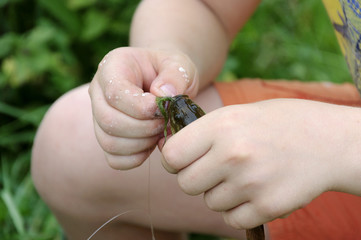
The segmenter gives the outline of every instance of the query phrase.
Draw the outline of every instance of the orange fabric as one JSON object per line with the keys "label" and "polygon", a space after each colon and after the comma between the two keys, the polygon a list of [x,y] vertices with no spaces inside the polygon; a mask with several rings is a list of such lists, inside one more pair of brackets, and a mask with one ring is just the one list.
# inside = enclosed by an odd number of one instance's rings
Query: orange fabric
{"label": "orange fabric", "polygon": [[276,98],[297,98],[313,100],[345,105],[356,106],[361,106],[360,96],[354,85],[349,83],[342,84],[322,83],[312,82],[306,83],[297,81],[275,80],[247,79],[243,79],[235,82],[227,83],[217,82],[214,84],[220,95],[225,106],[227,105],[243,103],[247,103]]}
{"label": "orange fabric", "polygon": [[294,212],[288,217],[284,219],[277,219],[269,223],[268,226],[270,232],[271,240],[326,240],[352,240],[361,239],[361,197],[339,192],[326,192],[318,197],[305,207]]}
{"label": "orange fabric", "polygon": [[[277,219],[267,224],[270,234],[271,240],[325,240],[323,239],[332,240],[350,240],[361,239],[361,198],[353,195],[337,192],[327,192],[318,197],[305,207],[294,212],[285,219]],[[248,103],[275,98],[299,98],[326,102],[344,105],[361,106],[361,101],[357,89],[351,84],[343,84],[339,85],[327,83],[305,83],[294,81],[265,81],[258,79],[243,79],[239,81],[230,83],[215,83],[215,86],[221,97],[224,105]]]}

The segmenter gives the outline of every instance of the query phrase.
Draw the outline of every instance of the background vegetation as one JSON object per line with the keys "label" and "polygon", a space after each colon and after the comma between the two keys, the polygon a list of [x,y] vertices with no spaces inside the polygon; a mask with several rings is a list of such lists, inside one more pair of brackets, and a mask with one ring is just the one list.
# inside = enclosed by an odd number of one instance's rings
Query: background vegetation
{"label": "background vegetation", "polygon": [[[76,86],[90,81],[101,58],[111,49],[128,44],[128,32],[132,14],[139,1],[111,0],[0,0],[0,155],[1,159],[0,184],[0,239],[6,240],[23,239],[61,239],[59,227],[56,221],[35,191],[29,171],[31,146],[35,132],[46,110],[61,94]],[[229,57],[219,79],[225,81],[243,77],[275,78],[339,82],[352,81],[340,52],[330,23],[320,0],[264,0],[256,13],[235,40],[231,47]],[[193,236],[193,239],[213,239],[205,236]]]}

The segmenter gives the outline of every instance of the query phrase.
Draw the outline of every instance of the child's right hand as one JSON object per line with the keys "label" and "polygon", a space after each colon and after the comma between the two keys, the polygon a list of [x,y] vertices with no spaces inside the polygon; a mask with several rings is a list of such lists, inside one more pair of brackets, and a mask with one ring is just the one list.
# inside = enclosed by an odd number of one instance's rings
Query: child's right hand
{"label": "child's right hand", "polygon": [[158,141],[162,137],[164,121],[160,117],[155,101],[156,96],[170,96],[178,94],[186,94],[193,97],[197,94],[199,83],[195,66],[185,54],[138,48],[120,48],[112,51],[106,55],[99,65],[98,69],[90,85],[89,92],[91,98],[95,131],[98,142],[104,151],[108,162],[111,167],[117,169],[130,169],[141,165],[154,149]]}

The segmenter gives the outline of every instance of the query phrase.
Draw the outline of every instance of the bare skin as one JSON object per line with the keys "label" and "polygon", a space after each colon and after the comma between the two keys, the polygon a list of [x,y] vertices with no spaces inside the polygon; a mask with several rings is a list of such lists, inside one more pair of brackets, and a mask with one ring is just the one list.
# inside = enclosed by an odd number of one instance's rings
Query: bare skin
{"label": "bare skin", "polygon": [[[33,151],[32,170],[34,181],[37,189],[57,217],[70,239],[80,239],[88,236],[99,226],[109,218],[120,212],[134,208],[147,209],[147,177],[148,167],[144,163],[161,138],[163,120],[154,118],[156,112],[155,97],[185,93],[194,98],[200,90],[205,89],[220,71],[232,38],[257,6],[258,0],[241,1],[233,0],[231,5],[223,4],[220,8],[217,1],[210,0],[206,1],[170,1],[146,0],[139,5],[133,20],[131,30],[131,48],[116,49],[107,54],[101,62],[89,89],[90,99],[84,87],[71,92],[54,104],[42,123],[36,138]],[[202,202],[202,197],[193,198],[185,195],[177,185],[176,177],[167,174],[161,164],[159,151],[155,150],[151,158],[155,164],[151,168],[153,178],[152,207],[152,215],[155,228],[159,229],[157,239],[174,239],[183,237],[184,232],[193,231],[232,236],[242,239],[244,235],[243,231],[237,231],[225,225],[220,214],[208,210]],[[135,227],[149,226],[148,216],[128,214],[113,227],[106,232],[118,240],[121,235],[125,239],[144,239],[150,232],[134,231]],[[221,106],[213,88],[212,94],[207,94],[207,103],[203,106],[207,111]],[[112,169],[134,169],[130,171],[120,172]],[[193,220],[189,221],[188,216],[192,216]]]}
{"label": "bare skin", "polygon": [[[258,1],[250,0],[235,0],[226,5],[217,0],[199,1],[189,0],[175,1],[145,0],[139,7],[133,20],[131,32],[131,47],[115,49],[104,57],[90,85],[77,88],[56,102],[45,117],[36,137],[33,151],[32,172],[36,188],[57,217],[70,239],[84,239],[109,218],[121,212],[133,209],[146,210],[124,215],[95,237],[102,239],[150,239],[149,222],[146,212],[148,205],[148,174],[150,161],[152,217],[158,239],[183,239],[187,232],[198,232],[244,239],[243,229],[256,226],[286,215],[298,208],[303,206],[323,192],[330,190],[341,191],[361,196],[359,147],[361,143],[360,109],[299,100],[272,100],[258,103],[223,108],[217,93],[210,83],[220,71],[232,38],[256,8]],[[169,139],[162,151],[164,159],[156,148],[157,144],[162,145],[163,120],[158,118],[154,97],[188,93],[208,114],[191,124]]]}
{"label": "bare skin", "polygon": [[[46,116],[35,140],[33,151],[32,173],[35,184],[42,197],[54,213],[70,239],[86,239],[102,224],[111,217],[121,212],[133,209],[140,209],[142,211],[126,214],[95,235],[93,239],[150,239],[149,220],[147,213],[148,205],[148,174],[150,161],[151,181],[150,191],[151,205],[151,216],[156,232],[156,239],[185,239],[185,232],[200,232],[244,239],[244,232],[233,229],[224,223],[221,214],[209,210],[205,205],[201,195],[196,197],[185,194],[178,186],[176,176],[166,172],[161,163],[161,154],[157,149],[152,153],[148,161],[139,167],[125,171],[118,171],[109,167],[103,151],[95,137],[92,117],[91,106],[87,91],[87,85],[74,90],[58,100]],[[209,88],[201,94],[196,100],[207,112],[222,106],[220,99],[214,88]]]}
{"label": "bare skin", "polygon": [[[183,191],[191,195],[204,194],[205,203],[211,209],[222,213],[225,220],[230,226],[240,229],[251,228],[288,215],[294,211],[305,206],[321,194],[328,191],[339,191],[361,196],[360,179],[361,162],[359,155],[361,111],[357,108],[296,99],[274,99],[257,103],[224,107],[204,116],[169,139],[161,150],[165,159],[163,163],[170,172],[177,173],[179,184]],[[175,147],[182,143],[183,148]]]}

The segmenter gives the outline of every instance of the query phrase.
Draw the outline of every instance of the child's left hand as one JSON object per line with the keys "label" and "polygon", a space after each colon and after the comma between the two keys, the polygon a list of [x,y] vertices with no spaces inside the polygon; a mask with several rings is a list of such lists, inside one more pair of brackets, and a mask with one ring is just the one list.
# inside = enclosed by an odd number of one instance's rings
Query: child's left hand
{"label": "child's left hand", "polygon": [[173,173],[177,172],[179,184],[183,191],[191,195],[203,194],[206,203],[211,210],[222,212],[226,222],[234,228],[245,229],[257,226],[277,218],[286,216],[295,210],[304,206],[323,192],[337,188],[342,180],[339,176],[345,176],[349,170],[341,160],[347,156],[344,151],[347,137],[345,129],[341,125],[346,107],[304,100],[273,100],[244,105],[236,105],[222,108],[208,114],[184,128],[167,141],[162,150],[164,158],[163,164],[167,170]]}

